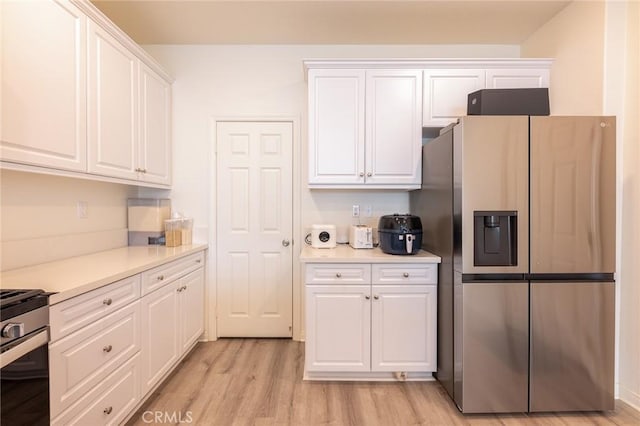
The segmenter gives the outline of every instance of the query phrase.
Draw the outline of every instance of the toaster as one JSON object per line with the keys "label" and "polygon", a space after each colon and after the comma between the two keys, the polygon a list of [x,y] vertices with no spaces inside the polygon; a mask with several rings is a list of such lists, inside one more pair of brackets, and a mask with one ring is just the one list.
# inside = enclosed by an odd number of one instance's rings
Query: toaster
{"label": "toaster", "polygon": [[349,232],[349,244],[352,248],[357,249],[368,249],[373,248],[373,242],[372,227],[365,225],[351,225]]}

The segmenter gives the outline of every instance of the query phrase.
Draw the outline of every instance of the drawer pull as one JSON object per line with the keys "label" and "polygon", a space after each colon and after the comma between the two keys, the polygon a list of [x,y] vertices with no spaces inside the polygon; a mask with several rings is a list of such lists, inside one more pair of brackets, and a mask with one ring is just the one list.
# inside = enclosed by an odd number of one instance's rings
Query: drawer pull
{"label": "drawer pull", "polygon": [[336,278],[341,278],[342,274],[341,276],[341,273],[337,273],[335,274]]}
{"label": "drawer pull", "polygon": [[409,277],[409,273],[408,272],[404,272],[403,275],[403,277],[407,278]]}
{"label": "drawer pull", "polygon": [[159,275],[158,277],[157,275],[157,280],[159,281],[163,281],[165,279],[164,275]]}
{"label": "drawer pull", "polygon": [[103,413],[108,415],[112,413],[113,407],[111,406],[108,407],[103,410]]}
{"label": "drawer pull", "polygon": [[104,347],[103,346],[103,351],[107,353],[111,352],[112,348],[112,345],[108,345]]}
{"label": "drawer pull", "polygon": [[108,298],[103,300],[103,304],[109,306],[112,304],[112,299],[110,298]]}

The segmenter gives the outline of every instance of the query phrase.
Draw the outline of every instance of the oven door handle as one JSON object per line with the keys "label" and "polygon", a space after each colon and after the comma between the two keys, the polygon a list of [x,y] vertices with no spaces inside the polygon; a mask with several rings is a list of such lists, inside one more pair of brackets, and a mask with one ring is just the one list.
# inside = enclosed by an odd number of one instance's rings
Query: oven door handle
{"label": "oven door handle", "polygon": [[48,328],[30,337],[14,347],[0,354],[0,368],[3,368],[23,356],[37,348],[48,343],[49,337]]}

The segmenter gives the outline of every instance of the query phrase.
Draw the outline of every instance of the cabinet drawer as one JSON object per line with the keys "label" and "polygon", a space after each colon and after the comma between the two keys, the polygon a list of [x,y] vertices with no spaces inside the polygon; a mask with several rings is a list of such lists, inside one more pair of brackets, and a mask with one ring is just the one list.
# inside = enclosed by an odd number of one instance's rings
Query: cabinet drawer
{"label": "cabinet drawer", "polygon": [[100,383],[121,364],[140,350],[140,302],[138,301],[54,343],[49,345],[51,415],[56,416]]}
{"label": "cabinet drawer", "polygon": [[113,425],[120,424],[137,404],[140,398],[139,353],[126,362],[107,377],[97,386],[92,389],[74,406],[52,421],[52,425]]}
{"label": "cabinet drawer", "polygon": [[437,284],[437,264],[374,264],[372,267],[372,284],[391,284],[395,283],[402,284]]}
{"label": "cabinet drawer", "polygon": [[157,267],[142,273],[142,295],[148,294],[160,288],[174,280],[204,265],[204,252],[200,252]]}
{"label": "cabinet drawer", "polygon": [[328,284],[337,284],[341,285],[348,284],[371,284],[371,266],[368,264],[308,264],[306,267],[306,279],[305,281],[307,285]]}
{"label": "cabinet drawer", "polygon": [[140,275],[133,276],[97,289],[54,305],[50,307],[51,340],[55,342],[61,338],[114,312],[140,298]]}

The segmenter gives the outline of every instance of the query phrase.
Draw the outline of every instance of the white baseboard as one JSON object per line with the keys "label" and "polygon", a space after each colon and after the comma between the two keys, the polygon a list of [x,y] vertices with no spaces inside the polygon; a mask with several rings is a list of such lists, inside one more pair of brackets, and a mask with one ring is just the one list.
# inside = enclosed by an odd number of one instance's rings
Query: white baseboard
{"label": "white baseboard", "polygon": [[619,399],[630,405],[637,410],[640,411],[640,394],[624,387],[625,386],[619,385]]}

